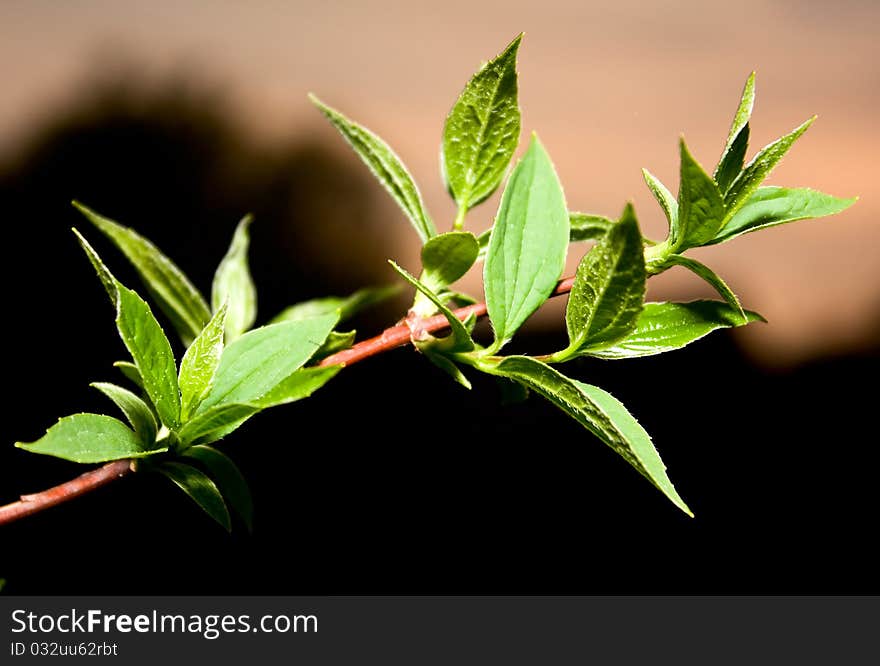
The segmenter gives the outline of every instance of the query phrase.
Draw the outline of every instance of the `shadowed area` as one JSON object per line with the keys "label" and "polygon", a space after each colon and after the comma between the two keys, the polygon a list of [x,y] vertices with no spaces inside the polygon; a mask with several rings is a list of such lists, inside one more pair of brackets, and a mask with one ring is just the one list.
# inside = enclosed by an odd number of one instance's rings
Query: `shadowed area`
{"label": "shadowed area", "polygon": [[[407,348],[348,369],[309,401],[262,414],[221,446],[238,462],[254,489],[257,509],[255,533],[226,535],[165,479],[141,475],[1,530],[0,569],[8,593],[193,593],[784,592],[863,592],[878,589],[872,533],[876,505],[873,472],[880,460],[866,420],[872,412],[875,392],[857,388],[858,378],[877,374],[877,344],[781,370],[768,371],[752,363],[729,335],[717,334],[680,352],[640,361],[576,362],[569,373],[606,388],[627,404],[654,438],[675,483],[698,517],[693,521],[681,515],[628,465],[556,410],[537,399],[505,407],[491,378],[477,378],[470,394]],[[2,278],[6,286],[5,375],[10,385],[0,455],[2,502],[75,475],[78,466],[12,449],[12,440],[34,440],[60,415],[113,408],[86,384],[98,380],[120,381],[110,363],[124,357],[110,307],[68,228],[74,224],[86,234],[122,281],[139,285],[125,261],[67,205],[73,196],[142,232],[170,254],[205,291],[239,216],[255,212],[251,261],[260,296],[260,322],[295,300],[391,281],[386,256],[415,260],[410,249],[389,244],[387,229],[403,222],[360,166],[313,138],[265,142],[231,120],[222,94],[181,79],[172,85],[150,87],[119,79],[106,82],[31,136],[0,173],[0,197],[7,222]],[[540,353],[560,347],[563,325],[553,335],[533,326],[517,339],[515,348]],[[397,318],[406,304],[400,300],[360,318],[357,329],[367,335]],[[879,317],[869,327],[876,341]]]}

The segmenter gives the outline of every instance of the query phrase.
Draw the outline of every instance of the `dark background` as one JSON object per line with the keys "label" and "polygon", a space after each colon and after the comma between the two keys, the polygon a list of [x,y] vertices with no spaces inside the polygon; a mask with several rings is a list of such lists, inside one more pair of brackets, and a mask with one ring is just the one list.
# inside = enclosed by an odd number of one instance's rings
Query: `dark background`
{"label": "dark background", "polygon": [[[878,592],[875,473],[880,462],[874,425],[878,346],[820,357],[786,369],[761,369],[723,332],[676,353],[638,361],[578,363],[568,368],[577,377],[606,388],[628,405],[653,437],[678,488],[697,516],[687,519],[618,457],[562,414],[537,399],[503,407],[493,381],[475,376],[473,393],[454,384],[409,348],[395,351],[347,370],[310,400],[260,415],[223,444],[251,482],[258,509],[252,536],[240,525],[228,536],[165,479],[141,474],[68,504],[0,529],[0,571],[8,593],[144,594],[529,593]],[[80,473],[79,466],[13,449],[11,441],[36,439],[57,417],[79,411],[114,410],[87,382],[120,380],[111,364],[125,356],[105,296],[68,228],[80,227],[124,283],[139,285],[125,261],[67,204],[73,197],[143,232],[175,259],[205,292],[238,218],[254,211],[252,258],[262,322],[289,303],[318,295],[341,294],[392,276],[384,267],[381,216],[398,213],[373,201],[381,192],[360,165],[313,139],[258,145],[225,113],[209,91],[182,82],[147,92],[122,80],[107,84],[40,127],[0,171],[0,197],[4,219],[4,442],[0,449],[0,500],[7,501]],[[361,335],[373,334],[400,315],[405,299],[365,314],[357,323]],[[541,353],[559,344],[559,335],[525,331],[516,348]]]}

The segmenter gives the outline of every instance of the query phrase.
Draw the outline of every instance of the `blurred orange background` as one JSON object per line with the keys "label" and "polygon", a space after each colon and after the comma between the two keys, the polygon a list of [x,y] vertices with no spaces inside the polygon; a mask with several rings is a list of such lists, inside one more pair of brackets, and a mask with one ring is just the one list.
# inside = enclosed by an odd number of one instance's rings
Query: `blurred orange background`
{"label": "blurred orange background", "polygon": [[[880,55],[876,33],[880,4],[866,0],[838,2],[744,0],[738,3],[674,2],[459,2],[133,2],[87,1],[65,3],[7,0],[0,5],[0,78],[0,162],[12,162],[33,129],[75,101],[89,96],[94,81],[135,72],[146,81],[164,82],[181,74],[216,88],[239,121],[265,146],[297,136],[319,136],[353,166],[361,165],[305,100],[308,90],[379,133],[402,157],[418,181],[439,228],[450,225],[454,211],[438,176],[438,148],[444,117],[468,77],[521,31],[527,32],[519,62],[523,134],[537,129],[558,167],[571,208],[615,216],[628,198],[634,201],[646,236],[660,237],[666,232],[663,217],[641,180],[640,167],[648,167],[675,191],[677,176],[677,137],[684,132],[693,153],[708,168],[717,161],[745,76],[757,69],[758,96],[752,124],[752,152],[817,113],[819,120],[772,175],[769,183],[816,188],[840,196],[861,195],[858,204],[838,217],[774,229],[695,253],[722,274],[748,307],[762,312],[772,323],[736,332],[751,354],[765,363],[784,365],[875,345],[880,321],[880,280],[878,206],[876,110],[880,95]],[[415,237],[393,204],[376,199],[383,212],[385,253],[412,267],[419,261]],[[687,299],[712,293],[692,275],[672,270],[652,283],[653,299]],[[497,195],[468,218],[475,231],[486,227],[497,205]],[[555,303],[530,326],[556,326],[563,303]],[[389,280],[385,265],[375,266],[377,280]],[[468,287],[477,289],[478,275],[470,275]]]}

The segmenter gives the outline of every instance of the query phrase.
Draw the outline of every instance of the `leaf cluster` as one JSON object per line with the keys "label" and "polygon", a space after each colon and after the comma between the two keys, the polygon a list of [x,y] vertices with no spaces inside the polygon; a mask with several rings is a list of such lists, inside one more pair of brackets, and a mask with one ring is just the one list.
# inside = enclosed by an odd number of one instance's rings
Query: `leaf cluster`
{"label": "leaf cluster", "polygon": [[210,305],[184,273],[157,247],[137,233],[75,202],[81,213],[121,251],[135,268],[147,291],[171,323],[185,350],[178,365],[169,339],[147,302],[117,279],[81,233],[73,231],[96,272],[115,310],[117,330],[130,358],[115,364],[131,384],[128,388],[106,381],[91,384],[114,403],[126,421],[106,415],[81,413],[62,418],[35,442],[15,444],[26,450],[81,463],[97,463],[123,459],[137,460],[137,469],[160,472],[184,491],[225,528],[231,529],[230,508],[251,526],[252,504],[246,481],[232,460],[213,445],[265,409],[304,399],[337,375],[340,366],[316,367],[313,363],[324,355],[351,345],[355,332],[337,332],[334,327],[364,307],[389,296],[394,289],[364,289],[349,297],[317,299],[289,307],[263,326],[252,328],[257,318],[256,292],[248,264],[250,215],[240,222],[214,276]]}
{"label": "leaf cluster", "polygon": [[[522,157],[511,167],[521,130],[516,63],[521,35],[471,77],[446,119],[440,150],[442,177],[457,208],[452,231],[437,236],[414,180],[396,154],[381,138],[324,104],[314,100],[400,205],[423,241],[422,264],[418,279],[393,262],[394,269],[417,290],[410,315],[411,319],[441,313],[448,319],[451,334],[439,339],[420,333],[412,340],[423,354],[466,388],[472,387],[464,371],[469,368],[512,382],[547,399],[619,454],[684,512],[691,513],[666,476],[665,468],[648,434],[622,404],[604,390],[566,376],[552,366],[581,357],[620,359],[647,356],[679,349],[716,330],[764,320],[759,314],[743,309],[737,296],[711,268],[684,254],[693,248],[726,242],[744,234],[806,218],[824,217],[844,210],[854,202],[803,188],[789,189],[761,184],[812,122],[813,118],[759,151],[745,163],[755,91],[755,74],[748,78],[716,168],[711,175],[694,159],[683,138],[680,143],[680,183],[677,197],[646,169],[643,178],[669,221],[668,238],[656,242],[642,236],[633,206],[627,203],[618,219],[570,210],[548,152],[534,133]],[[580,261],[570,292],[565,319],[569,342],[564,349],[540,356],[507,356],[500,354],[523,324],[554,293],[573,242],[595,241]],[[714,287],[722,301],[645,303],[646,279],[676,266],[690,270]],[[460,321],[449,305],[472,300],[454,289],[454,282],[481,260],[487,310],[495,338],[484,346],[472,337],[473,321]],[[501,201],[490,228],[477,237],[464,230],[467,214],[504,183]]]}
{"label": "leaf cluster", "polygon": [[[711,174],[693,157],[683,138],[680,143],[680,177],[677,197],[646,169],[643,177],[668,220],[668,236],[659,242],[643,237],[633,205],[626,203],[617,219],[570,210],[549,153],[534,132],[522,156],[514,162],[522,127],[516,66],[521,34],[470,78],[445,120],[440,150],[442,176],[457,211],[448,232],[439,234],[412,175],[392,148],[376,134],[312,96],[312,100],[398,204],[423,244],[418,277],[391,261],[393,269],[416,291],[407,319],[416,349],[464,387],[471,388],[468,371],[496,376],[508,394],[521,398],[532,392],[549,401],[629,463],[683,512],[692,514],[672,484],[650,436],[623,404],[603,389],[563,374],[556,366],[584,357],[613,360],[635,358],[681,349],[713,331],[764,320],[759,314],[745,310],[736,295],[712,269],[685,254],[689,249],[726,242],[744,234],[798,220],[838,213],[854,202],[807,189],[762,185],[775,166],[812,122],[812,118],[746,160],[755,88],[754,73],[748,79],[718,162]],[[128,389],[108,381],[92,384],[115,404],[126,421],[102,414],[77,414],[63,418],[36,442],[16,444],[26,450],[82,463],[129,459],[140,469],[159,472],[181,488],[223,527],[230,528],[230,508],[251,525],[252,504],[246,483],[232,460],[213,446],[261,411],[308,397],[339,373],[341,366],[317,366],[318,360],[352,345],[357,333],[336,328],[355,312],[393,294],[394,288],[363,289],[347,297],[325,297],[291,306],[257,329],[256,291],[248,266],[250,216],[241,221],[215,273],[209,303],[169,257],[137,233],[75,202],[80,211],[135,267],[145,288],[176,331],[185,351],[178,364],[170,341],[145,300],[117,280],[84,237],[75,231],[114,308],[117,329],[130,358],[115,364],[132,385]],[[533,313],[557,291],[568,253],[581,241],[590,241],[571,283],[565,318],[568,342],[563,349],[539,355],[506,355],[502,352]],[[645,301],[647,279],[672,267],[685,267],[713,286],[722,299],[683,303]],[[460,319],[453,307],[477,301],[456,289],[455,283],[481,262],[486,307],[494,336],[485,342],[474,338],[474,315]],[[478,235],[464,229],[469,213],[503,185],[500,203],[489,228]],[[439,312],[448,320],[450,334],[437,338],[418,323]]]}

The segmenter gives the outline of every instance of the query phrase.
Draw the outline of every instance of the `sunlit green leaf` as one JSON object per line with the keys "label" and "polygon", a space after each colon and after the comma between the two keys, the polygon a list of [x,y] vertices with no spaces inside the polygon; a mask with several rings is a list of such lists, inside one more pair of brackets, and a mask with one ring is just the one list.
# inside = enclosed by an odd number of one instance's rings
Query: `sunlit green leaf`
{"label": "sunlit green leaf", "polygon": [[568,378],[547,365],[528,357],[514,356],[507,358],[493,367],[488,365],[481,367],[486,371],[513,379],[540,394],[569,415],[620,455],[667,496],[674,504],[688,515],[693,514],[680,497],[666,474],[665,467],[647,433],[619,401],[603,390]]}
{"label": "sunlit green leaf", "polygon": [[423,272],[421,280],[431,291],[437,291],[459,280],[471,267],[476,260],[479,248],[476,237],[471,232],[450,232],[436,236],[429,240],[423,247],[421,253]]}
{"label": "sunlit green leaf", "polygon": [[128,390],[111,383],[98,383],[90,384],[112,400],[124,414],[143,444],[143,448],[153,448],[157,434],[157,424],[152,412],[142,399]]}
{"label": "sunlit green leaf", "polygon": [[574,242],[588,240],[597,240],[601,238],[615,225],[615,221],[603,216],[573,212],[569,212],[570,226],[570,241]]}
{"label": "sunlit green leaf", "polygon": [[197,412],[203,412],[214,406],[225,403],[245,403],[258,400],[305,363],[321,346],[337,322],[337,313],[269,325],[250,331],[227,346],[224,351],[214,379],[214,385]]}
{"label": "sunlit green leaf", "polygon": [[474,344],[464,324],[442,302],[429,288],[392,261],[388,261],[392,267],[408,282],[427,298],[446,318],[450,325],[452,333],[449,346],[443,349],[447,351],[470,351],[474,349]]}
{"label": "sunlit green leaf", "polygon": [[633,358],[654,355],[679,349],[719,329],[739,326],[764,319],[757,313],[746,310],[746,321],[742,319],[738,309],[719,301],[704,301],[685,303],[646,303],[637,323],[635,330],[622,340],[607,348],[590,350],[588,355],[609,359]]}
{"label": "sunlit green leaf", "polygon": [[208,444],[219,440],[232,433],[252,416],[259,412],[262,408],[254,404],[240,403],[226,403],[208,408],[196,414],[182,426],[178,432],[178,436],[184,449],[195,444]]}
{"label": "sunlit green leaf", "polygon": [[668,264],[681,266],[691,271],[705,281],[715,289],[733,309],[739,312],[741,317],[744,319],[746,315],[738,298],[723,280],[723,279],[707,266],[693,259],[679,255],[670,255],[666,260]]}
{"label": "sunlit green leaf", "polygon": [[323,386],[341,370],[341,366],[326,366],[302,368],[294,372],[261,397],[254,400],[252,404],[264,409],[294,402],[308,397]]}
{"label": "sunlit green leaf", "polygon": [[313,95],[309,98],[342,135],[405,213],[423,242],[436,235],[436,229],[427,212],[418,189],[412,177],[394,151],[380,138],[364,127],[354,122],[339,112],[326,105]]}
{"label": "sunlit green leaf", "polygon": [[93,414],[77,414],[60,419],[41,439],[31,443],[16,442],[15,446],[34,453],[49,455],[80,463],[98,463],[121,459],[139,458],[167,451],[167,448],[146,445],[136,433],[118,420],[108,416]]}
{"label": "sunlit green leaf", "polygon": [[99,278],[99,279],[115,309],[117,305],[118,296],[115,278],[100,258],[94,249],[76,228],[72,230]]}
{"label": "sunlit green leaf", "polygon": [[795,142],[809,127],[815,119],[815,115],[788,134],[766,146],[746,165],[730,186],[724,197],[724,202],[727,209],[727,219],[731,218],[751,197],[774,168]]}
{"label": "sunlit green leaf", "polygon": [[769,186],[758,188],[754,193],[721,229],[710,243],[726,242],[743,234],[804,219],[824,217],[842,212],[854,203],[858,198],[840,198],[805,188],[793,189]]}
{"label": "sunlit green leaf", "polygon": [[123,361],[117,361],[112,364],[131,382],[141,389],[143,389],[143,381],[139,371],[134,363]]}
{"label": "sunlit green leaf", "polygon": [[248,264],[249,230],[252,218],[249,214],[238,224],[228,250],[218,267],[214,277],[212,288],[212,307],[215,314],[226,303],[227,313],[225,320],[225,330],[227,343],[232,341],[251,328],[256,320],[257,312],[257,300],[256,291]]}
{"label": "sunlit green leaf", "polygon": [[356,331],[353,330],[345,332],[331,331],[324,343],[309,360],[313,363],[332,355],[345,350],[351,348],[354,343],[356,336]]}
{"label": "sunlit green leaf", "polygon": [[[450,285],[457,281],[467,272],[477,259],[479,249],[476,237],[468,232],[458,232],[454,231],[436,236],[428,241],[423,247],[421,252],[422,268],[420,279],[423,285],[436,294],[440,294]],[[422,316],[428,316],[436,310],[430,301],[422,292],[418,292],[411,310]]]}
{"label": "sunlit green leaf", "polygon": [[163,423],[172,429],[178,426],[180,421],[180,397],[175,359],[169,342],[145,301],[135,293],[117,282],[118,302],[116,323],[121,337],[129,351],[141,375],[145,389]]}
{"label": "sunlit green leaf", "polygon": [[512,172],[504,191],[495,224],[492,230],[484,270],[484,281],[488,313],[495,331],[496,341],[490,351],[496,351],[513,337],[516,330],[551,294],[563,269],[569,240],[569,218],[561,185],[547,153],[534,135],[529,149]]}
{"label": "sunlit green leaf", "polygon": [[755,99],[755,73],[752,72],[745,84],[737,111],[732,122],[723,153],[713,175],[721,193],[726,193],[730,185],[742,169],[749,139],[749,123]]}
{"label": "sunlit green leaf", "polygon": [[678,220],[678,203],[673,195],[659,179],[646,169],[642,169],[643,177],[649,189],[656,200],[663,210],[669,224],[670,231],[670,235],[677,238],[680,234]]}
{"label": "sunlit green leaf", "polygon": [[495,58],[484,65],[469,81],[446,119],[443,133],[441,166],[447,187],[462,213],[487,198],[500,185],[518,143],[520,131],[520,114],[517,95],[516,55],[523,35],[519,35]]}
{"label": "sunlit green leaf", "polygon": [[196,444],[208,444],[221,439],[233,432],[252,416],[265,409],[297,401],[308,397],[323,386],[341,370],[340,366],[301,368],[279,382],[260,397],[247,402],[229,402],[202,409],[190,420],[182,426],[178,434],[184,448]]}
{"label": "sunlit green leaf", "polygon": [[570,344],[568,349],[558,356],[562,358],[572,356],[593,345],[609,344],[624,337],[633,329],[644,300],[646,275],[643,252],[642,238],[632,206],[628,204],[619,222],[582,258],[569,297],[566,313],[566,321]]}
{"label": "sunlit green leaf", "polygon": [[224,348],[224,332],[227,313],[227,307],[224,303],[216,312],[211,320],[187,350],[181,362],[179,377],[179,385],[181,393],[181,420],[186,421],[197,408],[210,389]]}
{"label": "sunlit green leaf", "polygon": [[163,312],[169,317],[185,344],[189,344],[209,321],[211,313],[203,297],[179,268],[151,242],[134,231],[96,213],[78,202],[73,202],[74,206],[118,247],[137,270],[144,284]]}
{"label": "sunlit green leaf", "polygon": [[695,160],[682,139],[680,143],[681,167],[678,206],[678,223],[672,227],[670,245],[673,251],[700,246],[712,240],[725,219],[725,206],[723,198],[715,182]]}

